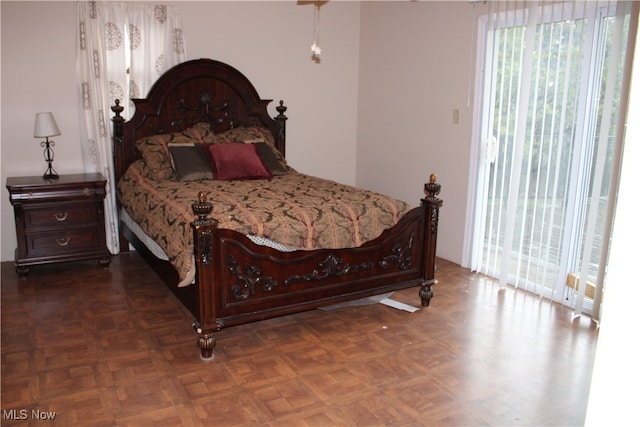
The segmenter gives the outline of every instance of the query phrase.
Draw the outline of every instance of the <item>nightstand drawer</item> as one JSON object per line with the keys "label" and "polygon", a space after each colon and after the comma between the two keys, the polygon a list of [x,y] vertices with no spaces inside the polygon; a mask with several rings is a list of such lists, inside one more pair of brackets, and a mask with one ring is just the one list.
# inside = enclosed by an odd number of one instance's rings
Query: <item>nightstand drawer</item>
{"label": "nightstand drawer", "polygon": [[95,227],[83,228],[75,228],[67,230],[59,230],[48,232],[42,232],[31,234],[25,234],[28,257],[37,257],[54,254],[59,255],[69,254],[101,249],[101,243],[97,231]]}
{"label": "nightstand drawer", "polygon": [[96,203],[91,201],[89,202],[66,203],[64,204],[41,204],[34,206],[23,205],[23,218],[25,222],[25,231],[37,228],[60,227],[76,227],[86,225],[96,225],[98,220],[97,215]]}

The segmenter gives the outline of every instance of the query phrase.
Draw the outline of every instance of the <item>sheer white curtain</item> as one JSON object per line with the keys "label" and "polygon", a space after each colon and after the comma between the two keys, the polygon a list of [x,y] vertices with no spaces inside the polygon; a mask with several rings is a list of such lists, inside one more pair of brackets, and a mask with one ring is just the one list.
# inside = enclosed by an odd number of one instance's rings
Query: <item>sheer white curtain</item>
{"label": "sheer white curtain", "polygon": [[178,9],[159,4],[147,3],[138,4],[122,2],[80,1],[77,8],[78,21],[77,64],[79,82],[81,143],[85,172],[101,172],[107,180],[107,196],[105,200],[105,209],[107,244],[112,253],[119,253],[118,227],[113,176],[113,158],[111,134],[111,107],[118,98],[125,109],[122,114],[126,119],[132,114],[133,104],[125,101],[131,98],[144,96],[158,77],[165,71],[185,59],[185,47]]}
{"label": "sheer white curtain", "polygon": [[606,276],[606,263],[617,188],[617,181],[624,130],[625,87],[628,81],[627,50],[631,2],[599,1],[504,1],[490,2],[488,15],[482,18],[479,25],[484,46],[479,52],[477,108],[482,113],[477,116],[474,135],[476,141],[477,173],[472,184],[474,199],[468,264],[471,268],[498,278],[501,285],[512,284],[573,307],[576,313],[587,313],[597,320]]}

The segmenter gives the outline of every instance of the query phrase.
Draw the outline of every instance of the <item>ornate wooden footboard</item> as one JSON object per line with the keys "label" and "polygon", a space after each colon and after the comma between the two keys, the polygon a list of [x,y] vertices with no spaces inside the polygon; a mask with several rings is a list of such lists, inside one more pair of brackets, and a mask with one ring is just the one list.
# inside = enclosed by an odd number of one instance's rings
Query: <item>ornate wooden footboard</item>
{"label": "ornate wooden footboard", "polygon": [[405,215],[397,225],[383,233],[380,237],[357,248],[328,250],[283,252],[268,247],[257,245],[243,235],[231,230],[217,229],[215,221],[207,217],[213,206],[202,192],[192,208],[198,217],[192,224],[194,236],[197,271],[197,319],[194,325],[202,358],[212,358],[215,345],[214,333],[225,327],[297,312],[413,286],[420,286],[419,294],[423,306],[428,306],[433,295],[432,286],[435,282],[435,256],[440,206],[442,202],[437,196],[441,187],[433,174],[425,187],[426,197],[422,199],[422,204]]}

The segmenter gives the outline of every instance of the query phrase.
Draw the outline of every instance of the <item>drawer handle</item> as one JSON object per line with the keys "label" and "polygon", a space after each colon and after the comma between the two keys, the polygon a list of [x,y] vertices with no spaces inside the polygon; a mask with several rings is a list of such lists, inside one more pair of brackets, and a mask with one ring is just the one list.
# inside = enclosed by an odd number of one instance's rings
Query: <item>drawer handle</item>
{"label": "drawer handle", "polygon": [[57,221],[62,222],[66,220],[68,216],[68,212],[58,212],[60,213],[56,213],[53,215]]}
{"label": "drawer handle", "polygon": [[68,237],[64,238],[58,238],[56,239],[57,243],[61,246],[66,246],[69,244],[70,240],[70,238]]}

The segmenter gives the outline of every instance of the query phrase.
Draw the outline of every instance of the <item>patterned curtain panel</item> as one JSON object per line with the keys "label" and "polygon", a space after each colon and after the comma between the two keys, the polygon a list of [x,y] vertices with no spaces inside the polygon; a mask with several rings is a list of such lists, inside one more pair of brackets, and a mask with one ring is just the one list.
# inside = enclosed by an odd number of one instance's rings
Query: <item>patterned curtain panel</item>
{"label": "patterned curtain panel", "polygon": [[78,21],[77,64],[81,113],[80,127],[84,168],[88,172],[101,172],[107,179],[107,196],[105,200],[108,247],[113,254],[119,253],[118,224],[115,197],[115,184],[113,176],[113,160],[111,133],[111,107],[118,98],[124,108],[123,117],[130,118],[133,112],[133,104],[127,99],[144,97],[157,78],[171,67],[185,60],[185,46],[179,11],[175,8],[152,3],[138,4],[119,2],[91,2],[78,2]]}

